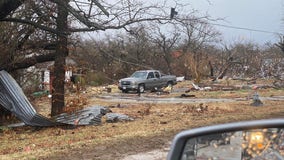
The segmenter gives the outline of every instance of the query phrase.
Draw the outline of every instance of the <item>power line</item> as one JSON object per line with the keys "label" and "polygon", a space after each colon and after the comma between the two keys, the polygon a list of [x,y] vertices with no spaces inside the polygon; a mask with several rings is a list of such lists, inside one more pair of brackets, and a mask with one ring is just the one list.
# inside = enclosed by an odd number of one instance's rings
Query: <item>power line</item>
{"label": "power line", "polygon": [[220,24],[214,23],[210,23],[210,24],[223,27],[228,28],[236,29],[243,30],[251,31],[265,33],[273,34],[284,35],[282,33],[269,31],[264,30],[254,29],[242,27],[233,26],[229,25]]}
{"label": "power line", "polygon": [[[143,68],[152,69],[152,67],[150,67],[144,64],[140,64],[132,62],[126,61],[127,60],[122,60],[122,59],[108,53],[104,51],[99,47],[97,48],[106,55],[114,59],[115,61],[124,63],[129,64],[135,66],[141,67]],[[91,33],[87,33],[87,34],[91,40],[95,42],[95,39],[89,34]],[[99,54],[103,55],[102,54],[102,53],[99,52]],[[98,46],[97,43],[96,45]]]}

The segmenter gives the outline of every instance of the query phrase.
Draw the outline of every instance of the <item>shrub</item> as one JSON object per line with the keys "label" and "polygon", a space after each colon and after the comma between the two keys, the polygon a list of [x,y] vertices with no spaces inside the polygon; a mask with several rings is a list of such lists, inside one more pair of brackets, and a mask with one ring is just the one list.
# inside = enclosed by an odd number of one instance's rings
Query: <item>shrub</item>
{"label": "shrub", "polygon": [[97,73],[91,72],[89,72],[88,74],[87,72],[86,79],[88,85],[97,86],[101,85],[106,84],[108,83],[108,79],[106,77],[105,73],[101,72],[95,72]]}

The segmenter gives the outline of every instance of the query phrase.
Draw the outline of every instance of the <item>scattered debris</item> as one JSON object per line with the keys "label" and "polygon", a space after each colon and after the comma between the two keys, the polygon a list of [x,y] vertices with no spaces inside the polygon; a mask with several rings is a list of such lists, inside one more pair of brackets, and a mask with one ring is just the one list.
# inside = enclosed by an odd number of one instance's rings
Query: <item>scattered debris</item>
{"label": "scattered debris", "polygon": [[198,113],[201,113],[209,111],[208,110],[208,106],[206,105],[207,106],[203,106],[203,103],[201,103],[195,108]]}
{"label": "scattered debris", "polygon": [[180,76],[182,77],[176,77],[176,81],[179,82],[181,82],[185,80],[185,76]]}
{"label": "scattered debris", "polygon": [[107,113],[112,112],[109,108],[101,106],[92,106],[94,107],[90,107],[77,111],[76,112],[71,114],[63,113],[55,117],[54,118],[56,122],[73,125],[100,125],[102,121],[101,120],[102,116],[106,115]]}
{"label": "scattered debris", "polygon": [[150,105],[149,105],[145,107],[146,108],[142,110],[137,112],[138,114],[139,112],[140,116],[150,115],[148,114],[150,114],[150,110],[152,106]]}
{"label": "scattered debris", "polygon": [[162,88],[163,92],[168,93],[172,92],[173,86],[169,85],[166,87]]}
{"label": "scattered debris", "polygon": [[231,87],[225,87],[221,89],[224,91],[233,91],[235,89]]}
{"label": "scattered debris", "polygon": [[276,88],[284,88],[284,80],[282,79],[277,79],[279,80],[275,80],[273,83],[273,87]]}
{"label": "scattered debris", "polygon": [[159,95],[168,95],[169,93],[170,92],[157,91],[156,94]]}
{"label": "scattered debris", "polygon": [[156,94],[158,95],[162,95],[169,94],[172,92],[173,88],[173,86],[169,86],[171,85],[167,86],[157,90]]}
{"label": "scattered debris", "polygon": [[249,85],[256,84],[256,79],[254,79],[247,81],[248,86]]}
{"label": "scattered debris", "polygon": [[105,93],[111,93],[113,89],[112,90],[112,86],[108,85],[110,86],[106,86],[92,87],[88,90],[94,94],[99,95]]}
{"label": "scattered debris", "polygon": [[180,98],[186,98],[193,97],[197,97],[195,95],[183,94],[181,94]]}
{"label": "scattered debris", "polygon": [[49,126],[60,125],[60,124],[45,117],[44,117],[36,112],[32,105],[27,98],[20,87],[14,79],[6,71],[2,70],[1,72],[0,70],[0,104],[6,109],[13,113],[16,117],[22,121],[27,125],[34,126]]}
{"label": "scattered debris", "polygon": [[163,121],[159,121],[159,124],[167,124],[169,122]]}
{"label": "scattered debris", "polygon": [[111,93],[112,89],[113,88],[108,87],[104,87],[104,89],[105,89],[107,93]]}
{"label": "scattered debris", "polygon": [[38,99],[38,97],[47,96],[49,95],[49,91],[47,90],[42,90],[44,91],[40,91],[32,93],[32,94],[33,97],[37,97]]}
{"label": "scattered debris", "polygon": [[[63,113],[57,116],[50,119],[39,114],[36,111],[25,95],[20,87],[17,83],[7,72],[2,70],[0,73],[0,105],[14,114],[16,117],[27,125],[43,127],[47,126],[68,125],[76,126],[77,125],[97,125],[101,124],[101,120],[102,116],[106,115],[107,113],[112,112],[109,108],[101,106],[97,106],[85,108],[80,110],[75,110],[77,111],[72,110],[71,114]],[[71,107],[74,102],[75,101],[70,102]],[[78,103],[80,102],[75,102]]]}
{"label": "scattered debris", "polygon": [[212,87],[208,87],[210,86],[202,88],[200,89],[207,91],[213,90],[212,89]]}
{"label": "scattered debris", "polygon": [[253,96],[253,103],[249,104],[252,106],[263,106],[263,104],[261,100],[260,101],[259,96],[257,92],[255,92]]}
{"label": "scattered debris", "polygon": [[205,104],[201,103],[200,104],[196,106],[194,105],[188,106],[184,106],[183,109],[183,113],[201,113],[208,112],[208,108],[207,104],[206,106],[202,106]]}
{"label": "scattered debris", "polygon": [[193,83],[192,82],[193,89],[196,90],[204,91],[208,91],[212,90],[212,87],[208,86],[204,87],[200,87],[197,85]]}
{"label": "scattered debris", "polygon": [[107,107],[112,108],[126,108],[128,106],[126,105],[122,105],[119,103],[116,105],[111,105]]}
{"label": "scattered debris", "polygon": [[192,84],[193,88],[196,90],[200,90],[201,88],[197,85],[193,83]]}
{"label": "scattered debris", "polygon": [[128,121],[133,121],[134,119],[126,115],[118,113],[107,113],[106,116],[106,122],[111,123],[121,122]]}
{"label": "scattered debris", "polygon": [[250,88],[254,91],[253,92],[252,97],[253,101],[254,102],[249,105],[253,106],[263,106],[263,104],[260,99],[259,96],[258,92],[257,94],[257,89],[260,87],[255,85]]}
{"label": "scattered debris", "polygon": [[189,89],[184,92],[187,93],[191,91],[190,89]]}

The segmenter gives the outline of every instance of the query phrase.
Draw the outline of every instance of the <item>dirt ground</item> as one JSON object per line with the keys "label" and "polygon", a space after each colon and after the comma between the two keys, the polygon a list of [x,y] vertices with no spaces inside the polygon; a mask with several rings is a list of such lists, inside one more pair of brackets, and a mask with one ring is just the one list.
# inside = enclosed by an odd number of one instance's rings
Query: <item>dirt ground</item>
{"label": "dirt ground", "polygon": [[[40,128],[28,127],[8,128],[4,126],[0,126],[0,159],[82,159],[107,160],[114,159],[121,160],[150,159],[149,157],[156,160],[165,159],[174,135],[183,130],[204,126],[229,122],[269,118],[284,117],[284,101],[274,100],[264,100],[262,107],[255,107],[250,105],[253,101],[247,97],[254,91],[250,89],[202,91],[192,91],[186,94],[196,95],[191,99],[198,98],[241,98],[239,101],[227,102],[189,103],[148,103],[110,102],[103,99],[99,99],[97,95],[104,95],[110,94],[97,88],[88,88],[84,93],[69,95],[67,99],[67,104],[73,99],[81,99],[76,102],[79,107],[93,106],[97,105],[109,107],[113,112],[125,114],[133,118],[134,121],[111,123],[107,123],[104,116],[101,125],[97,126],[59,127]],[[50,110],[50,99],[45,97],[34,99],[33,103],[36,107],[37,111],[45,116],[49,116]],[[264,87],[258,90],[260,97],[271,97],[284,96],[283,90]],[[175,97],[181,94],[181,92],[174,92],[172,93],[158,96],[153,93],[144,93],[150,96],[157,96],[158,98],[169,97]],[[174,87],[178,88],[188,88],[190,83],[185,82]],[[112,93],[119,92],[113,87]],[[129,96],[138,96],[134,94]]]}

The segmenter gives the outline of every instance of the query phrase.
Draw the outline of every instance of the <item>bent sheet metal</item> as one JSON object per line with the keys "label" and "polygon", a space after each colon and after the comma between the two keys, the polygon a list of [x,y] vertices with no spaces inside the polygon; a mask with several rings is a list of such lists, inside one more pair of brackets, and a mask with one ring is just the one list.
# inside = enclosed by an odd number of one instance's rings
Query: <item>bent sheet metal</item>
{"label": "bent sheet metal", "polygon": [[87,108],[80,110],[73,114],[68,115],[64,113],[50,119],[39,114],[36,111],[25,95],[20,87],[13,77],[3,69],[0,73],[0,104],[5,108],[13,113],[19,120],[23,121],[26,125],[35,126],[39,126],[43,127],[47,126],[66,125],[66,124],[71,125],[97,125],[101,124],[101,120],[102,116],[109,112],[111,112],[108,108],[100,106],[96,106]]}

